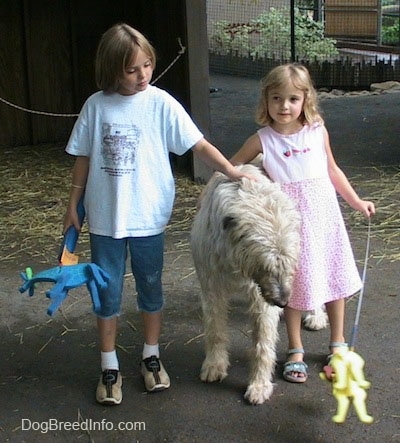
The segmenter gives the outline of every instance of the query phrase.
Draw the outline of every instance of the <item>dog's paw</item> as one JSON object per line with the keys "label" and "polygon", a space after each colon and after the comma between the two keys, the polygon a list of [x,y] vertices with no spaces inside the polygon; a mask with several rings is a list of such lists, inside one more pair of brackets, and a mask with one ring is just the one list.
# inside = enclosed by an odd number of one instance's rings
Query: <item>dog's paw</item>
{"label": "dog's paw", "polygon": [[320,330],[326,328],[328,325],[328,317],[326,313],[322,308],[319,308],[314,311],[308,313],[304,319],[304,327],[309,330],[314,331]]}
{"label": "dog's paw", "polygon": [[265,401],[269,400],[273,392],[273,384],[270,382],[266,384],[250,384],[247,389],[244,397],[250,404],[255,405],[263,404]]}
{"label": "dog's paw", "polygon": [[209,362],[206,358],[203,363],[200,374],[200,379],[204,382],[210,382],[221,381],[227,376],[227,372],[228,364],[225,362],[221,362],[217,364]]}

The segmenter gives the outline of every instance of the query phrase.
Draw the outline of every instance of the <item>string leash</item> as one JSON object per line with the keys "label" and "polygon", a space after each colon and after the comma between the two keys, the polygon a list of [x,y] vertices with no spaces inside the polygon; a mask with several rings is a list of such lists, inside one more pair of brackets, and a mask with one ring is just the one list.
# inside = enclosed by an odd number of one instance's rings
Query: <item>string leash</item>
{"label": "string leash", "polygon": [[[25,107],[20,106],[9,101],[1,97],[0,96],[0,101],[13,108],[32,114],[48,116],[55,117],[78,117],[79,113],[77,114],[61,113],[54,113],[29,109]],[[181,38],[177,38],[180,49],[178,54],[175,58],[159,76],[155,80],[151,82],[151,85],[155,84],[157,81],[165,75],[186,51],[186,47],[182,45]]]}
{"label": "string leash", "polygon": [[354,351],[355,344],[357,337],[358,333],[360,316],[364,293],[366,280],[366,276],[368,264],[370,246],[371,230],[371,220],[369,217],[368,222],[367,239],[363,271],[362,276],[362,285],[359,296],[356,314],[349,345],[350,351]]}

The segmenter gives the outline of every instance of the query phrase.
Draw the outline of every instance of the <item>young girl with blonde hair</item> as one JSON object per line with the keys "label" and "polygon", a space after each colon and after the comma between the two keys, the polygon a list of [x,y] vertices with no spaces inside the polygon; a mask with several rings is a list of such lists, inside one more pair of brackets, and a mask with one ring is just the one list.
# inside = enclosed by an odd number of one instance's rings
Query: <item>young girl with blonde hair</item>
{"label": "young girl with blonde hair", "polygon": [[282,374],[287,381],[298,383],[305,382],[308,376],[308,368],[303,359],[304,351],[301,334],[302,311],[313,310],[325,304],[330,323],[330,337],[329,350],[332,355],[342,346],[347,346],[344,335],[345,299],[361,289],[361,282],[337,198],[336,192],[354,209],[369,217],[376,212],[373,202],[360,199],[343,172],[336,163],[331,150],[328,133],[318,109],[316,92],[308,71],[305,67],[297,64],[286,64],[275,68],[262,80],[261,98],[256,116],[262,128],[249,138],[230,161],[236,165],[252,161],[257,155],[262,154],[262,165],[272,180],[281,184],[282,189],[294,200],[301,215],[301,250],[292,290],[292,295],[284,312],[288,336],[288,357]]}

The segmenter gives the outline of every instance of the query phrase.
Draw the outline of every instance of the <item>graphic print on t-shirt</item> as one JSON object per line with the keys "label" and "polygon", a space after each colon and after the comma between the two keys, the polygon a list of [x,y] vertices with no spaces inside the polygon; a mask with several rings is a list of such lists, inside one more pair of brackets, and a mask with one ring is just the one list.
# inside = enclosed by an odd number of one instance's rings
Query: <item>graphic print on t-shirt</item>
{"label": "graphic print on t-shirt", "polygon": [[110,123],[103,123],[102,130],[102,155],[104,162],[104,164],[109,173],[120,171],[128,169],[131,170],[134,164],[136,155],[136,150],[139,144],[140,136],[140,129],[134,125]]}

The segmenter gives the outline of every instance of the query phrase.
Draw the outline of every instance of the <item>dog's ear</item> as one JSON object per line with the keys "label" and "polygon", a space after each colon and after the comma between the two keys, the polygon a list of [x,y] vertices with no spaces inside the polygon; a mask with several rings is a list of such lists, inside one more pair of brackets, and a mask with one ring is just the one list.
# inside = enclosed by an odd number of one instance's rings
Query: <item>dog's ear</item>
{"label": "dog's ear", "polygon": [[222,221],[222,226],[224,230],[230,229],[237,225],[237,222],[235,218],[230,216],[225,216]]}

